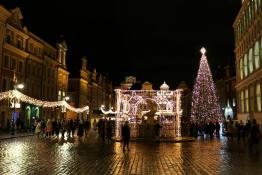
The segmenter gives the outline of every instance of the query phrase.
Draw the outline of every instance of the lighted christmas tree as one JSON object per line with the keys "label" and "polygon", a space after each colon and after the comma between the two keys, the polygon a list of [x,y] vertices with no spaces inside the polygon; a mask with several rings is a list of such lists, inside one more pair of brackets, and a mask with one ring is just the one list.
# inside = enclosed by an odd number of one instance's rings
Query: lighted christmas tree
{"label": "lighted christmas tree", "polygon": [[200,64],[196,80],[195,81],[192,97],[192,101],[191,116],[192,120],[197,122],[204,123],[211,121],[220,120],[221,118],[221,113],[220,106],[218,102],[218,99],[216,95],[216,91],[211,72],[208,64],[207,59],[205,54],[206,52],[205,48],[201,48],[202,58],[201,56]]}

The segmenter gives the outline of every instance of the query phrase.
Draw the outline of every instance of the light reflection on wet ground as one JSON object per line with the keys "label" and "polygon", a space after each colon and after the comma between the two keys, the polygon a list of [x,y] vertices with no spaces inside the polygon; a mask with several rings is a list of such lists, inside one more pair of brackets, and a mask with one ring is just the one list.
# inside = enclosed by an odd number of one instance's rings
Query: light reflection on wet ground
{"label": "light reflection on wet ground", "polygon": [[145,142],[132,142],[130,145],[130,150],[123,153],[120,142],[107,144],[95,139],[86,139],[80,142],[78,138],[65,140],[57,139],[40,139],[33,137],[20,138],[0,141],[0,174],[93,174],[262,174],[262,164],[261,157],[257,156],[250,156],[247,149],[247,145],[241,144],[237,144],[236,141],[227,141],[226,139],[216,140],[204,140],[200,139],[195,142],[185,143],[167,143]]}

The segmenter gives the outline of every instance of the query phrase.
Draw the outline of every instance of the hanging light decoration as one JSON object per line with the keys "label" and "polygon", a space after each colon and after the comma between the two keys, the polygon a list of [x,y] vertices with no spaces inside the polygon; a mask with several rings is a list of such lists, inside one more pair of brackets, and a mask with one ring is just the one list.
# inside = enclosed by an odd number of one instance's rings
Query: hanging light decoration
{"label": "hanging light decoration", "polygon": [[16,98],[20,100],[22,102],[29,103],[27,104],[32,104],[36,106],[47,108],[56,107],[61,107],[63,106],[67,108],[67,109],[77,113],[81,113],[85,111],[89,112],[89,106],[87,106],[80,108],[76,108],[70,105],[65,101],[54,101],[52,102],[48,101],[44,101],[33,98],[26,95],[16,90],[8,90],[10,91],[0,93],[0,101],[3,100],[8,99],[12,99]]}

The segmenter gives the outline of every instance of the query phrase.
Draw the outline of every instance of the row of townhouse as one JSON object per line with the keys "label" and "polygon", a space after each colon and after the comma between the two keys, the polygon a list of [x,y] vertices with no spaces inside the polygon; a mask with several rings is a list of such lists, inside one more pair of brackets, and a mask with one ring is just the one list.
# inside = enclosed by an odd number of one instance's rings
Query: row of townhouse
{"label": "row of townhouse", "polygon": [[[9,10],[0,5],[0,92],[3,92],[14,89],[15,85],[19,83],[23,83],[25,88],[21,90],[21,92],[33,98],[49,101],[55,101],[64,100],[66,96],[71,95],[72,100],[69,101],[76,107],[80,107],[84,105],[90,105],[90,111],[92,114],[92,110],[97,109],[100,104],[109,104],[105,101],[109,100],[112,101],[112,87],[104,85],[100,88],[100,83],[105,77],[100,78],[96,81],[96,71],[91,73],[87,71],[87,74],[92,75],[92,81],[90,81],[85,77],[79,81],[86,83],[79,85],[81,88],[85,86],[77,96],[72,96],[72,91],[68,94],[68,86],[73,87],[75,85],[74,78],[69,78],[69,72],[67,68],[66,57],[67,51],[68,49],[66,43],[62,38],[53,46],[29,30],[22,22],[23,16],[19,8]],[[36,119],[61,119],[66,116],[60,108],[42,108],[32,104],[22,103],[20,108],[15,110],[10,107],[10,100],[6,100],[0,101],[0,129],[11,127],[10,126],[11,117],[15,117],[15,120],[19,120],[25,128],[31,127]],[[99,94],[104,94],[104,92],[111,95],[103,95],[103,98],[100,98]],[[87,70],[81,70],[81,77],[85,72]],[[83,99],[84,94],[88,94]],[[77,115],[67,115],[72,117]],[[72,86],[68,84],[70,83],[74,84]],[[103,88],[107,88],[106,92]]]}

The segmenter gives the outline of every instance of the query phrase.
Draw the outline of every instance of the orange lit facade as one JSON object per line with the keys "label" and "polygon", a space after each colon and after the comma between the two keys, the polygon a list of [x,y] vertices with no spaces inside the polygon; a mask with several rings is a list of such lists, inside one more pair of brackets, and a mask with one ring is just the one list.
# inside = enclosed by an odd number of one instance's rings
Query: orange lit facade
{"label": "orange lit facade", "polygon": [[[54,47],[28,30],[21,22],[23,18],[22,14],[19,8],[16,8],[12,10],[8,10],[0,5],[0,53],[0,88],[1,92],[13,89],[14,87],[13,78],[15,74],[18,83],[23,83],[26,87],[21,91],[25,94],[34,98],[51,101],[55,101],[63,99],[66,96],[68,84],[68,76],[69,74],[66,68],[66,56],[67,48],[64,41],[57,43],[56,47]],[[19,117],[25,127],[31,127],[35,119],[45,119],[50,118],[55,119],[60,117],[61,109],[43,109],[34,105],[22,104],[21,108],[15,111],[19,113]],[[9,106],[8,101],[2,101],[0,104],[0,123],[3,129],[9,126],[12,110]]]}
{"label": "orange lit facade", "polygon": [[87,69],[88,65],[87,64],[87,60],[84,56],[84,58],[82,58],[82,67],[80,71],[80,75],[78,77],[72,78],[74,77],[70,78],[69,77],[68,94],[70,98],[70,104],[73,106],[81,108],[82,107],[88,105],[89,107],[89,114],[85,113],[81,114],[77,114],[69,111],[67,113],[67,117],[70,118],[74,119],[78,118],[87,119],[88,117],[92,119],[96,118],[100,118],[101,117],[101,113],[100,109],[101,105],[104,105],[108,107],[113,107],[113,103],[114,101],[112,84],[113,83],[108,80],[108,77],[100,75],[97,75],[96,69],[92,72]]}
{"label": "orange lit facade", "polygon": [[262,69],[262,0],[242,0],[242,5],[233,25],[235,34],[236,75],[236,83],[237,105],[237,116],[238,120],[243,120],[244,122],[248,119],[255,118],[261,126],[262,122],[262,108],[261,103]]}

